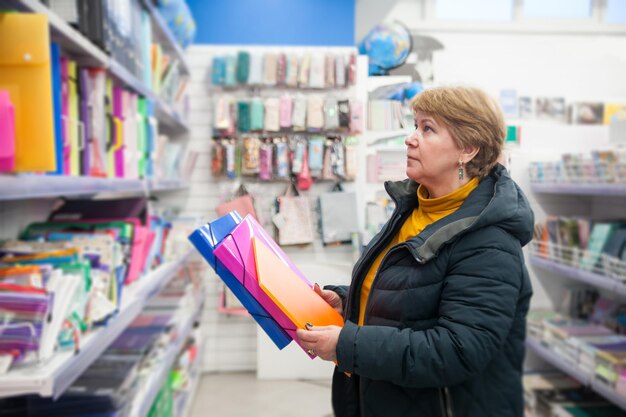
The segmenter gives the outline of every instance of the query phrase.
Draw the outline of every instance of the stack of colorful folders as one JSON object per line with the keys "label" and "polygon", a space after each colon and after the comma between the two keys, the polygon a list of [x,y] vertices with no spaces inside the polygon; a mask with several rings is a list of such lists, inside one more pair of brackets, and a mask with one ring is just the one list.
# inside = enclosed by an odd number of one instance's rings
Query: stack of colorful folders
{"label": "stack of colorful folders", "polygon": [[190,235],[189,239],[280,350],[293,340],[299,343],[295,329],[305,329],[305,324],[310,323],[315,326],[332,325],[343,326],[343,318],[314,291],[310,283],[256,220],[248,215],[243,220],[237,212],[232,212],[206,225],[199,228]]}

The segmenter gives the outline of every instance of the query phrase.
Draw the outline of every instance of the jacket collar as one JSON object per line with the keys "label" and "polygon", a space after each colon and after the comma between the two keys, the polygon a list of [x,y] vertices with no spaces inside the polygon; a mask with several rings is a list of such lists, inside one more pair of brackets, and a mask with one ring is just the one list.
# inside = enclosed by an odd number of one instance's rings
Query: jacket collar
{"label": "jacket collar", "polygon": [[[523,194],[509,176],[505,168],[498,164],[468,197],[459,209],[453,213],[428,226],[418,235],[406,242],[418,262],[424,263],[435,257],[443,246],[475,227],[485,226],[492,223],[505,222],[513,218],[521,224],[530,222],[530,229],[532,229],[532,213]],[[418,204],[416,191],[419,184],[411,180],[384,183],[387,191],[396,203],[399,213],[414,209]],[[522,244],[527,244],[526,235],[519,237]],[[505,216],[500,216],[499,211],[506,211]]]}

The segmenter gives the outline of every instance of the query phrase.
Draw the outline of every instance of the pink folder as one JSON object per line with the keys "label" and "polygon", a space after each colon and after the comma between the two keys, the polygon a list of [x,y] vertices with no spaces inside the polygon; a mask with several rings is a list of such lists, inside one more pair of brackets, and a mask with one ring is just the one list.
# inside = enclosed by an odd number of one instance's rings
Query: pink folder
{"label": "pink folder", "polygon": [[233,230],[214,250],[214,254],[224,265],[241,283],[278,324],[297,342],[299,342],[296,332],[296,325],[259,286],[256,270],[256,266],[252,238],[256,238],[264,244],[286,265],[296,273],[310,288],[312,285],[289,259],[286,255],[261,226],[252,216],[248,215]]}
{"label": "pink folder", "polygon": [[61,111],[63,146],[63,175],[71,175],[70,167],[71,143],[69,136],[69,117],[70,119],[69,110],[69,72],[68,68],[69,60],[65,57],[61,57],[61,95],[62,99]]}
{"label": "pink folder", "polygon": [[121,178],[125,177],[124,166],[124,130],[125,104],[126,100],[125,98],[128,93],[118,86],[113,86],[113,114],[116,124],[115,137],[116,135],[116,146],[114,152],[114,167],[115,177]]}
{"label": "pink folder", "polygon": [[15,130],[14,126],[15,122],[14,108],[9,95],[8,91],[0,90],[0,172],[9,172],[15,170]]}

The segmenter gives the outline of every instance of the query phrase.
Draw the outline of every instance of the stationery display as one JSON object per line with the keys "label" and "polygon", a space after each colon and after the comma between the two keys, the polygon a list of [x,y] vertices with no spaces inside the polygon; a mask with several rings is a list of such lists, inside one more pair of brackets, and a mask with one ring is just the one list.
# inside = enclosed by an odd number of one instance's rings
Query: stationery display
{"label": "stationery display", "polygon": [[537,183],[621,183],[626,182],[626,153],[620,149],[613,150],[596,150],[592,151],[588,154],[563,154],[560,161],[540,162],[531,162],[529,165],[529,172],[531,181]]}
{"label": "stationery display", "polygon": [[[288,181],[293,174],[301,180],[297,188],[303,189],[303,183],[324,180],[353,180],[357,173],[357,137],[311,135],[268,136],[251,134],[235,138],[214,138],[211,156],[211,172],[216,177],[237,178],[237,166],[242,176],[255,177],[262,181]],[[306,158],[308,172],[306,176],[302,169]],[[221,215],[231,210],[223,209]],[[241,152],[236,151],[239,145]]]}
{"label": "stationery display", "polygon": [[243,219],[235,212],[222,217],[198,229],[190,236],[190,240],[278,347],[282,348],[292,340],[298,341],[296,334],[296,328],[304,328],[305,323],[316,325],[343,325],[342,317],[314,292],[310,283],[263,228],[249,215]]}
{"label": "stationery display", "polygon": [[279,97],[240,99],[230,96],[218,95],[214,100],[214,136],[231,136],[235,134],[235,127],[238,133],[259,132],[310,132],[315,133],[332,132],[361,133],[363,129],[363,106],[359,101],[352,99],[313,95],[304,96],[300,95],[283,94]]}
{"label": "stationery display", "polygon": [[530,245],[530,254],[558,263],[566,265],[623,282],[626,275],[626,222],[617,221],[611,222],[593,222],[591,219],[549,216],[543,224],[539,223],[535,227],[534,238]]}
{"label": "stationery display", "polygon": [[[60,45],[50,43],[47,15],[24,13],[2,13],[0,24],[0,36],[7,38],[21,36],[28,42],[4,42],[0,48],[0,111],[0,172],[44,172],[62,175],[131,178],[154,178],[154,155],[159,138],[154,103],[115,83],[105,68],[96,68],[80,65],[61,51]],[[109,1],[97,0],[92,2],[79,1],[71,6],[59,1],[50,3],[50,7],[70,22],[74,23],[107,52],[111,42],[125,47],[110,48],[114,60],[132,73],[164,101],[177,108],[182,106],[187,81],[180,73],[179,62],[161,51],[161,45],[151,43],[151,36],[145,39],[141,38],[142,33],[151,34],[150,19],[137,0],[120,7]],[[176,165],[173,176],[180,179],[185,152],[170,152],[176,156],[163,165]],[[107,22],[102,28],[85,23],[93,21]],[[36,123],[31,120],[33,113],[37,115]],[[36,147],[39,152],[29,152]]]}
{"label": "stationery display", "polygon": [[[260,85],[274,87],[306,88],[317,89],[350,87],[356,78],[356,53],[345,54],[329,53],[313,53],[291,54],[268,52],[263,54],[240,51],[235,55],[217,56],[213,57],[211,69],[213,75],[212,80],[214,85],[226,88],[246,85],[251,86]],[[237,77],[226,77],[227,72],[235,73]]]}
{"label": "stationery display", "polygon": [[[194,364],[197,356],[197,346],[194,335],[185,332],[184,324],[190,320],[189,316],[195,313],[197,293],[202,293],[202,286],[183,271],[176,276],[156,297],[149,301],[144,312],[137,317],[120,336],[113,340],[109,346],[69,387],[60,397],[55,399],[33,396],[25,397],[18,401],[10,399],[0,401],[0,406],[6,415],[31,415],[36,416],[59,415],[84,416],[115,416],[132,415],[135,408],[166,407],[163,403],[163,398],[157,396],[145,405],[137,403],[145,399],[147,389],[164,366],[166,375],[173,371],[164,382],[172,391],[180,390],[181,378],[189,377],[189,369],[177,359],[184,357],[188,364]],[[168,359],[168,352],[171,346],[180,342],[180,351],[175,352],[176,356]],[[171,416],[172,406],[170,401],[169,406]]]}
{"label": "stationery display", "polygon": [[[0,356],[8,356],[8,365],[49,359],[55,351],[62,349],[80,349],[82,335],[97,326],[106,325],[119,309],[126,287],[163,262],[172,222],[163,216],[149,214],[145,197],[114,200],[71,200],[55,209],[46,222],[30,224],[22,233],[19,240],[0,241],[0,333],[11,336],[0,340]],[[106,212],[107,218],[101,216]]]}

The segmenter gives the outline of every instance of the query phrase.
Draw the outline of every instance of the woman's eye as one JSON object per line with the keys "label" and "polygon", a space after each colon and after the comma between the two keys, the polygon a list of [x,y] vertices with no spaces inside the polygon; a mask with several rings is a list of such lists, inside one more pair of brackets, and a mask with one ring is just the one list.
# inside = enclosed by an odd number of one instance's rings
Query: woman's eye
{"label": "woman's eye", "polygon": [[424,126],[424,132],[428,131],[432,131],[432,128],[429,126]]}
{"label": "woman's eye", "polygon": [[416,124],[414,124],[415,131],[416,130],[418,129],[418,125]]}

